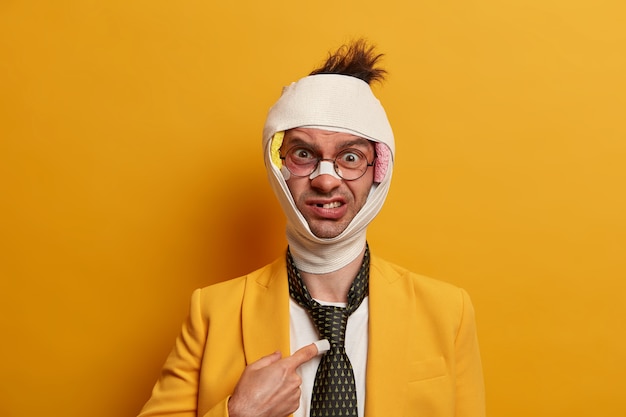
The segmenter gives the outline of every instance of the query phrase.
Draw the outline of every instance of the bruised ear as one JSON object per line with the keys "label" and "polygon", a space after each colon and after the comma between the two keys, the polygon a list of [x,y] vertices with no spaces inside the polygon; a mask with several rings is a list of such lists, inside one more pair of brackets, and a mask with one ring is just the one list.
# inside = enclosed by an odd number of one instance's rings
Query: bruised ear
{"label": "bruised ear", "polygon": [[375,171],[374,176],[374,182],[381,183],[384,179],[388,169],[391,156],[391,152],[387,145],[383,143],[377,142],[375,143],[376,157],[376,161],[374,167]]}

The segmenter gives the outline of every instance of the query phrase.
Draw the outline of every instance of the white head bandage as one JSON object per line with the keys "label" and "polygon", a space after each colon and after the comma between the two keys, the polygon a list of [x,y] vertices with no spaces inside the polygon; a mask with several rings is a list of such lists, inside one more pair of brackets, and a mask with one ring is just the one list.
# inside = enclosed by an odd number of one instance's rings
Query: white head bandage
{"label": "white head bandage", "polygon": [[[335,74],[319,74],[306,77],[284,88],[281,97],[270,110],[263,131],[263,143],[264,157],[270,183],[287,217],[287,238],[295,264],[302,271],[318,274],[332,272],[344,267],[356,258],[364,248],[366,227],[381,209],[389,188],[392,172],[395,149],[393,133],[384,110],[367,83],[355,77]],[[282,138],[281,132],[298,127],[306,127],[353,134],[375,142],[380,164],[376,166],[375,182],[365,204],[344,231],[334,238],[319,238],[312,233],[305,219],[297,208],[281,171],[281,161],[277,156]],[[328,168],[320,164],[319,170]],[[275,134],[278,140],[273,143]],[[318,172],[311,175],[322,175]]]}

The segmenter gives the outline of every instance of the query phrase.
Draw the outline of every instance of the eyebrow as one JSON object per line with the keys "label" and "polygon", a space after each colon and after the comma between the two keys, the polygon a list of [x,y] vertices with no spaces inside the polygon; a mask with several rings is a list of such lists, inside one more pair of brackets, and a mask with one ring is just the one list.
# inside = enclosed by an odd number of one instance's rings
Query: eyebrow
{"label": "eyebrow", "polygon": [[[357,137],[351,140],[338,142],[335,147],[335,150],[338,151],[348,148],[359,147],[367,148],[369,150],[374,150],[374,146],[372,142],[364,138]],[[289,147],[300,146],[305,146],[310,148],[319,153],[319,147],[300,138],[301,137],[293,136],[289,138]]]}

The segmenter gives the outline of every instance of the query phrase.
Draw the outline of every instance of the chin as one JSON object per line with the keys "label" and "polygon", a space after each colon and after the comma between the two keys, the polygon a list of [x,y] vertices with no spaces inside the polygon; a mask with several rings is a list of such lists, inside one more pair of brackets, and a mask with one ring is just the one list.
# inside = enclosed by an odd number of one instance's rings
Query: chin
{"label": "chin", "polygon": [[338,236],[346,229],[347,225],[343,227],[334,227],[330,228],[326,227],[312,227],[309,224],[312,234],[319,238],[324,239],[329,239],[334,238]]}

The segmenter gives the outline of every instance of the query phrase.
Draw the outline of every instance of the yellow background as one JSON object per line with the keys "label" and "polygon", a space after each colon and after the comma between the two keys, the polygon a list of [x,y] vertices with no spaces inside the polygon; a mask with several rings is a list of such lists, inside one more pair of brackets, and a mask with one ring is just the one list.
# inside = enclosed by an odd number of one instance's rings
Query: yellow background
{"label": "yellow background", "polygon": [[397,162],[391,191],[383,212],[368,230],[374,252],[411,269],[467,288],[475,302],[486,380],[488,413],[491,417],[626,416],[624,393],[626,331],[626,3],[620,0],[270,1],[21,1],[0,1],[0,415],[4,417],[49,416],[134,417],[147,397],[184,318],[191,289],[239,275],[278,257],[285,246],[283,217],[266,181],[260,150],[260,134],[265,115],[283,85],[302,76],[323,60],[327,51],[356,36],[366,36],[378,44],[391,74],[386,85],[375,90],[386,106],[397,139]]}

